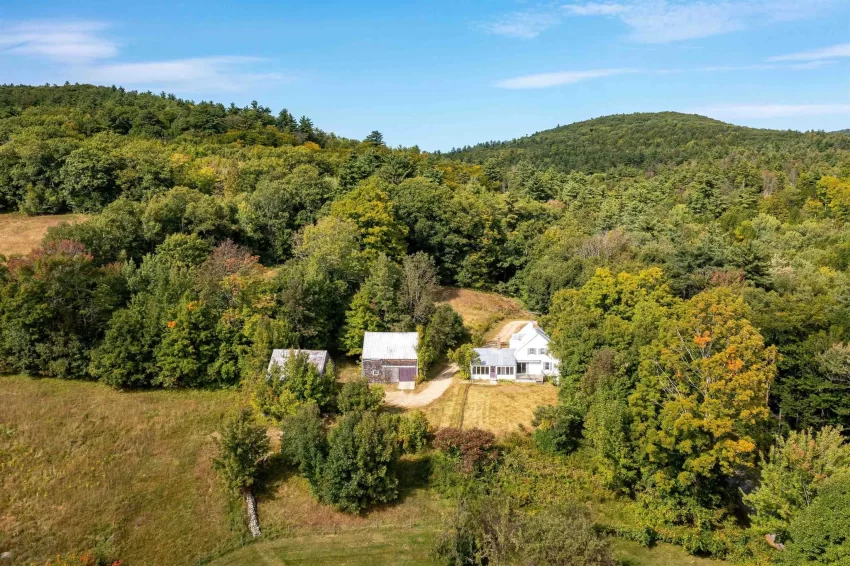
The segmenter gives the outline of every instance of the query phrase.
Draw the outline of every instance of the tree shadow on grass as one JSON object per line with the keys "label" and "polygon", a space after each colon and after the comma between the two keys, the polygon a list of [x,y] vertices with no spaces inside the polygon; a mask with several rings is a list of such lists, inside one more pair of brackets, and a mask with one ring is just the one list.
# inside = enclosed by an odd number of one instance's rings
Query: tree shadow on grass
{"label": "tree shadow on grass", "polygon": [[266,458],[256,479],[253,490],[256,497],[269,500],[276,499],[275,495],[280,485],[292,476],[297,475],[298,471],[296,467],[289,464],[280,452],[275,452]]}

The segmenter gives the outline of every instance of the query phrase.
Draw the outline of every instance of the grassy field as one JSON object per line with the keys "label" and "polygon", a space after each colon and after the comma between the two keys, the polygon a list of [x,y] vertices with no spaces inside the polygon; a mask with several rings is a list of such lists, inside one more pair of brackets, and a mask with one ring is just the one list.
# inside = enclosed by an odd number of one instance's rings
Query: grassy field
{"label": "grassy field", "polygon": [[211,435],[232,400],[232,394],[204,392],[165,392],[119,393],[99,384],[0,376],[0,544],[0,551],[12,550],[21,562],[42,562],[56,553],[108,547],[135,564],[170,564],[191,561],[239,539],[242,529],[237,512],[233,521],[230,498],[219,488],[211,464],[213,445]]}
{"label": "grassy field", "polygon": [[[57,554],[103,548],[132,565],[213,563],[220,566],[258,564],[430,564],[430,550],[443,525],[449,505],[427,487],[427,461],[417,458],[401,460],[399,501],[356,516],[344,514],[314,502],[305,480],[282,468],[263,479],[257,496],[264,541],[246,546],[241,502],[226,494],[210,466],[214,450],[213,435],[223,414],[233,406],[237,392],[172,391],[122,393],[96,383],[0,376],[0,552],[11,550],[21,564],[40,563]],[[500,416],[500,411],[513,411],[521,393],[528,410],[556,389],[550,386],[516,385],[489,386],[461,384],[467,388],[468,404],[475,410],[463,420],[507,431],[507,423],[522,416]],[[696,559],[667,544],[647,550],[626,541],[616,541],[617,554],[630,566],[657,564],[710,566],[723,563]],[[465,388],[455,385],[450,395],[456,397]]]}
{"label": "grassy field", "polygon": [[27,216],[17,213],[0,214],[0,254],[8,256],[12,254],[25,254],[39,245],[48,228],[66,221],[71,222],[76,222],[86,219],[84,215],[77,214],[37,216]]}
{"label": "grassy field", "polygon": [[[210,464],[215,450],[213,436],[223,414],[233,406],[237,393],[192,391],[123,393],[95,383],[3,376],[0,380],[0,552],[12,550],[22,563],[41,563],[58,553],[88,550],[100,546],[133,564],[187,564],[240,546],[245,535],[241,503],[224,492]],[[345,515],[315,502],[304,479],[284,473],[264,479],[265,490],[258,494],[260,521],[269,536],[300,533],[317,537],[335,529],[348,530],[374,526],[436,524],[444,504],[423,486],[426,480],[419,461],[402,461],[401,501],[360,516]]]}
{"label": "grassy field", "polygon": [[438,298],[439,302],[448,303],[461,317],[468,328],[474,332],[486,333],[502,320],[511,319],[530,318],[531,314],[524,310],[519,302],[515,299],[498,294],[451,287],[443,287],[440,292]]}
{"label": "grassy field", "polygon": [[457,382],[442,397],[424,409],[429,421],[435,426],[443,427],[450,426],[465,428],[479,428],[490,431],[499,436],[515,431],[520,427],[530,429],[534,409],[539,405],[556,403],[558,389],[550,384],[531,384],[501,383],[494,385],[464,382]]}

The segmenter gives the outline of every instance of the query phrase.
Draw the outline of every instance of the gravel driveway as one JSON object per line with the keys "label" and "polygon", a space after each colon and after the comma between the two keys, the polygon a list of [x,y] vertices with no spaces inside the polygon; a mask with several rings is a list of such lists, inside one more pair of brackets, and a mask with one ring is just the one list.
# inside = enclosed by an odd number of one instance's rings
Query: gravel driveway
{"label": "gravel driveway", "polygon": [[438,399],[451,386],[454,381],[454,376],[457,372],[458,368],[456,364],[450,364],[440,375],[421,386],[419,390],[414,392],[399,390],[386,391],[384,401],[388,404],[405,408],[418,408],[423,407]]}

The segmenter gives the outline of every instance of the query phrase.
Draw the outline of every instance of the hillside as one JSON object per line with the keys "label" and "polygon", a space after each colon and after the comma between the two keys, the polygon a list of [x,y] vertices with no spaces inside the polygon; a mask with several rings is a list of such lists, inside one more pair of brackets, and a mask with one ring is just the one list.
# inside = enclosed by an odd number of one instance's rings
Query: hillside
{"label": "hillside", "polygon": [[0,214],[0,254],[7,256],[13,254],[25,254],[38,246],[49,228],[65,222],[73,223],[85,220],[85,215],[78,214],[35,216],[27,216],[16,213]]}
{"label": "hillside", "polygon": [[784,152],[828,151],[833,148],[850,149],[850,141],[846,137],[820,132],[800,132],[750,128],[729,124],[703,116],[673,112],[661,112],[605,116],[547,130],[514,140],[502,142],[489,142],[451,152],[450,157],[477,163],[493,158],[502,163],[514,164],[520,161],[528,161],[540,168],[551,166],[561,171],[601,172],[613,168],[624,166],[646,168],[664,164],[678,164],[694,158],[719,158],[728,155],[734,147],[762,152],[778,151]]}

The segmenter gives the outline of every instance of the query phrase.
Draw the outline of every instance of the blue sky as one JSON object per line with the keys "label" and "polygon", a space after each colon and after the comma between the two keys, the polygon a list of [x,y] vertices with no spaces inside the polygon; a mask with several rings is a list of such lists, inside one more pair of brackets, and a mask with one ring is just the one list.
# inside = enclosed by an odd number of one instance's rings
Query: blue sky
{"label": "blue sky", "polygon": [[742,125],[806,130],[850,128],[850,0],[609,0],[564,2],[433,0],[429,2],[284,2],[151,1],[140,3],[40,0],[0,3],[0,83],[85,82],[122,85],[130,89],[174,92],[183,97],[244,105],[255,99],[277,112],[282,107],[310,116],[319,127],[358,139],[377,128],[390,145],[417,145],[429,151],[496,139],[508,139],[567,123],[614,113],[671,110],[699,113]]}

